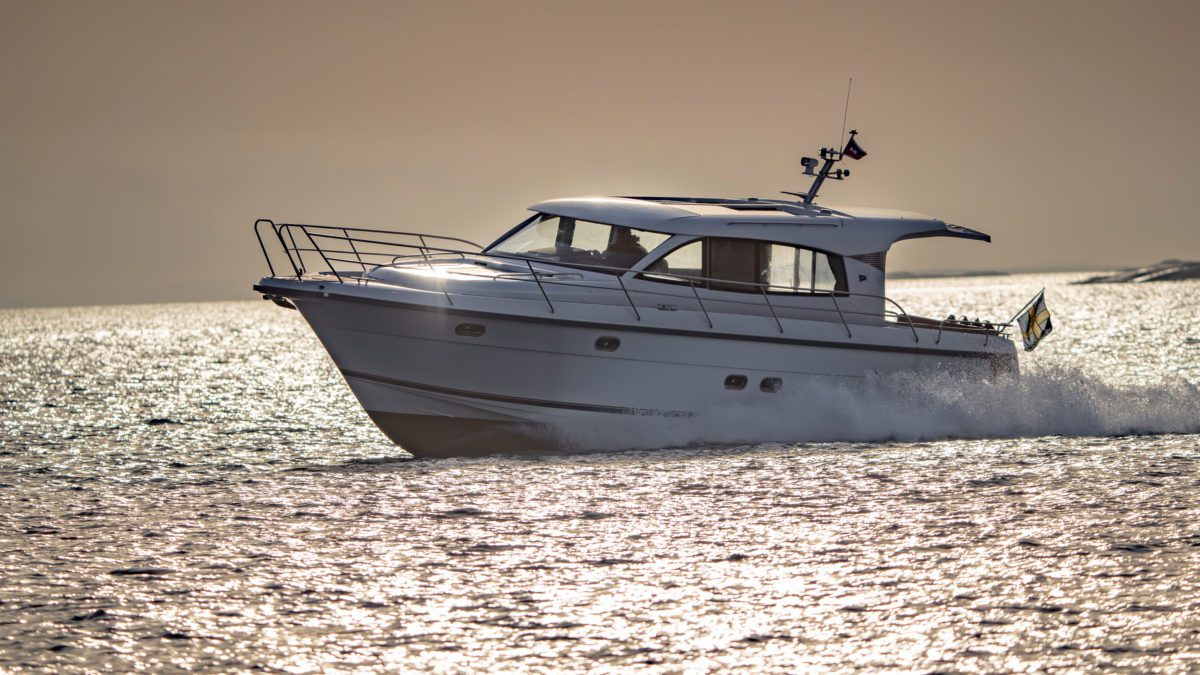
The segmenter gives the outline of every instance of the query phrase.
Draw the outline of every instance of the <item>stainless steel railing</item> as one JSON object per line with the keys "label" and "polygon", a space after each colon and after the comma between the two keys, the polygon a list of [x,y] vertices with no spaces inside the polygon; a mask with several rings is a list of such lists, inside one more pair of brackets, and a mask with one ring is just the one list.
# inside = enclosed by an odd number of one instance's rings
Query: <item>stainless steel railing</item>
{"label": "stainless steel railing", "polygon": [[[770,298],[771,293],[796,294],[789,287],[760,283],[742,282],[668,272],[650,271],[585,263],[562,262],[509,254],[483,252],[483,247],[464,239],[433,234],[389,230],[275,222],[260,218],[254,225],[254,231],[272,276],[278,276],[263,236],[262,226],[268,226],[297,280],[310,273],[331,274],[339,282],[365,284],[382,283],[365,276],[369,271],[380,268],[422,265],[433,271],[435,263],[453,261],[476,261],[481,256],[506,261],[529,270],[504,274],[476,275],[464,270],[454,270],[454,276],[501,278],[534,282],[550,313],[556,311],[547,286],[563,286],[621,292],[639,323],[643,317],[622,277],[627,273],[650,274],[690,287],[691,295],[710,329],[714,328],[712,317],[698,291],[715,281],[725,286],[742,286],[754,301],[725,298],[709,298],[714,302],[765,308],[783,335],[784,326]],[[849,339],[853,336],[846,314],[879,319],[879,314],[841,308],[838,298],[863,298],[883,301],[883,317],[908,326],[917,344],[921,341],[913,317],[894,300],[886,296],[839,291],[813,292],[813,296],[831,299],[832,309],[818,307],[786,308],[795,311],[836,313]],[[939,344],[944,331],[982,334],[985,346],[990,337],[1007,336],[1011,323],[964,322],[945,319],[938,322],[934,344]],[[534,263],[611,274],[617,283],[617,288],[572,280],[560,280],[562,273],[535,269]],[[637,289],[638,294],[679,299],[688,297],[665,291]],[[318,257],[325,271],[310,272],[305,254]],[[452,295],[439,276],[440,289],[450,305],[454,304]],[[338,270],[337,264],[359,267],[361,272]],[[933,329],[932,320],[920,320],[923,328]],[[476,250],[450,247],[456,244],[465,244]]]}

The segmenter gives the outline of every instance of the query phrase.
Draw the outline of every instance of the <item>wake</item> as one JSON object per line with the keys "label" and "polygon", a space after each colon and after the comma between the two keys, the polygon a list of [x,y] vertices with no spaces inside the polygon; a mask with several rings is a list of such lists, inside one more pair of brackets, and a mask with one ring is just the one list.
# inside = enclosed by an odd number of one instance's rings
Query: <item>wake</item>
{"label": "wake", "polygon": [[953,373],[920,374],[906,373],[854,381],[813,378],[803,382],[789,381],[788,387],[769,399],[755,396],[755,405],[733,405],[699,412],[692,418],[632,417],[611,424],[575,423],[554,433],[565,445],[578,449],[676,447],[703,444],[739,444],[769,442],[820,442],[927,441],[951,439],[1011,439],[1061,435],[1108,437],[1132,435],[1200,433],[1200,388],[1182,380],[1147,386],[1112,384],[1069,367],[1045,367],[1017,378],[990,382],[964,378]]}

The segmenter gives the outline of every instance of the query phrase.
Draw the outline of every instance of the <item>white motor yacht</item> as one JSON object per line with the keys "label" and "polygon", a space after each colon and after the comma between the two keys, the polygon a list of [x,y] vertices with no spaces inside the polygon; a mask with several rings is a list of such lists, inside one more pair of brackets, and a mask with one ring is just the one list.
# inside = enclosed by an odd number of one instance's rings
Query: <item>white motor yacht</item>
{"label": "white motor yacht", "polygon": [[[1017,374],[1017,359],[1009,325],[957,319],[929,319],[910,315],[884,294],[887,253],[895,242],[922,237],[954,237],[990,242],[988,235],[916,213],[872,208],[834,208],[814,201],[822,181],[843,179],[850,172],[832,169],[839,160],[865,155],[852,136],[843,150],[821,149],[822,167],[811,157],[802,162],[814,185],[794,200],[651,197],[589,197],[547,200],[531,207],[532,215],[486,247],[448,236],[371,229],[257,221],[254,227],[272,274],[253,287],[279,305],[300,310],[370,417],[390,439],[418,458],[559,449],[562,430],[582,421],[602,429],[636,417],[694,418],[735,403],[788,414],[785,392],[811,378],[855,378],[952,367],[975,379]],[[622,443],[593,434],[588,443],[594,449]]]}

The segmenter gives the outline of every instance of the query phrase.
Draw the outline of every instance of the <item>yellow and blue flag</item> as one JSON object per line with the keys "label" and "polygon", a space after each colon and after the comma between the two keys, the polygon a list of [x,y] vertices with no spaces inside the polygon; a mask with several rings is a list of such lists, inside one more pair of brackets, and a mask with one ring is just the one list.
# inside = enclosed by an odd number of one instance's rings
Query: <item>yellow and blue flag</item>
{"label": "yellow and blue flag", "polygon": [[1024,351],[1032,351],[1044,337],[1051,333],[1053,328],[1050,313],[1045,303],[1044,291],[1041,291],[1020,315],[1018,321],[1024,343]]}

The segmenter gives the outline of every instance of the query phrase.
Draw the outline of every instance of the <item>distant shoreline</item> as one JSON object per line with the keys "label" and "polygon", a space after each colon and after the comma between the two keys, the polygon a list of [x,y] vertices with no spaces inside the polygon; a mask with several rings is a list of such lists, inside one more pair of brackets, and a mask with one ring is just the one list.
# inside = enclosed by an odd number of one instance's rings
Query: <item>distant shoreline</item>
{"label": "distant shoreline", "polygon": [[937,278],[958,277],[980,277],[1009,276],[1014,273],[1002,271],[984,270],[986,271],[950,271],[928,272],[892,272],[887,274],[888,280],[905,279]]}
{"label": "distant shoreline", "polygon": [[1169,259],[1150,266],[1120,270],[1115,272],[1093,276],[1089,278],[1075,282],[1077,284],[1125,283],[1138,283],[1200,279],[1200,262]]}

